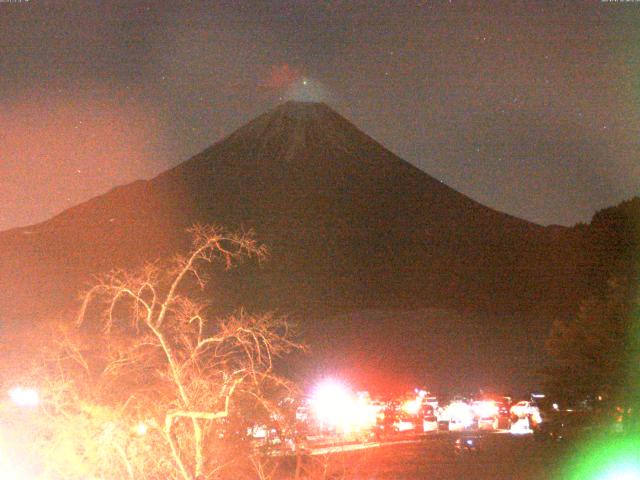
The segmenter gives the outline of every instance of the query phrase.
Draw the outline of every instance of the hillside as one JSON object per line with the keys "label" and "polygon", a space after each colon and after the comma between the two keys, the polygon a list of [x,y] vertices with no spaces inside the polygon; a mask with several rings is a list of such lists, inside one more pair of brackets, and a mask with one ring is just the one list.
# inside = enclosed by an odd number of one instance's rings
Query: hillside
{"label": "hillside", "polygon": [[[190,243],[186,228],[195,223],[215,223],[234,229],[252,229],[271,250],[270,260],[262,266],[246,265],[224,276],[215,276],[210,298],[221,311],[243,305],[257,310],[274,309],[301,318],[311,338],[324,333],[323,318],[366,310],[407,311],[426,308],[440,308],[472,313],[490,318],[518,318],[518,314],[539,315],[542,328],[555,316],[568,314],[593,286],[584,252],[589,242],[584,228],[542,227],[482,206],[394,155],[324,104],[288,102],[264,114],[201,153],[153,179],[125,185],[68,210],[41,224],[0,233],[0,318],[7,324],[31,324],[74,308],[77,293],[95,274],[114,268],[132,268],[186,249]],[[492,328],[492,320],[482,320],[483,328]]]}

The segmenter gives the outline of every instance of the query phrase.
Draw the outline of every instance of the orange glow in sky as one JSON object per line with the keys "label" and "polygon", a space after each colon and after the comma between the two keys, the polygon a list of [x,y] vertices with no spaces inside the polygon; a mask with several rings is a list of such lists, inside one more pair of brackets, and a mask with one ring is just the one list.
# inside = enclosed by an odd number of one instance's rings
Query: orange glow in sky
{"label": "orange glow in sky", "polygon": [[11,225],[25,225],[46,206],[45,218],[94,196],[96,191],[106,191],[114,186],[141,178],[141,172],[147,177],[162,170],[162,166],[154,165],[154,158],[159,146],[161,133],[156,114],[143,106],[124,101],[117,95],[105,93],[73,98],[33,98],[17,101],[0,111],[0,204],[14,206],[4,210],[0,223],[0,230]]}

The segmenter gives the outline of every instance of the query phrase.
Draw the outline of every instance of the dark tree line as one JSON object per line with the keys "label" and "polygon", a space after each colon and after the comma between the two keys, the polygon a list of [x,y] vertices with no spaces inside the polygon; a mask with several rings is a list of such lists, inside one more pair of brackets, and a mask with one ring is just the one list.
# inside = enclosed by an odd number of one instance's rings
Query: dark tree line
{"label": "dark tree line", "polygon": [[601,295],[592,297],[584,302],[576,316],[569,322],[556,321],[546,344],[550,363],[545,371],[548,391],[555,397],[571,403],[599,397],[606,403],[624,404],[630,406],[637,405],[640,392],[640,298],[638,278],[619,277],[609,281],[607,288]]}

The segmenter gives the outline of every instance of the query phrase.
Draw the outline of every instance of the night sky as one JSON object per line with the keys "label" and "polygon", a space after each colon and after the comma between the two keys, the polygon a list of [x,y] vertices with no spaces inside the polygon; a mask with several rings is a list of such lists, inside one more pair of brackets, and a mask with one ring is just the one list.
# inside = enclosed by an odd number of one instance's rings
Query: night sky
{"label": "night sky", "polygon": [[486,205],[538,223],[568,225],[588,220],[597,209],[620,202],[640,191],[640,2],[481,2],[337,1],[212,2],[184,1],[86,1],[1,0],[0,13],[0,229],[38,222],[115,186],[141,178],[148,178],[190,157],[264,111],[289,98],[325,101],[398,155],[461,192]]}

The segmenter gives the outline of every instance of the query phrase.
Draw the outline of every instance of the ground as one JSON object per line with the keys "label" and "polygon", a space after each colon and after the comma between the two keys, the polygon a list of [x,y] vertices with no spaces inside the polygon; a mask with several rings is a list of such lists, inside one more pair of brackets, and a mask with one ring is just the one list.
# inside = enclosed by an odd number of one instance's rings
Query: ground
{"label": "ground", "polygon": [[[372,448],[339,453],[335,452],[328,455],[316,455],[305,459],[303,470],[316,473],[315,478],[354,480],[402,480],[419,479],[442,480],[470,479],[477,480],[541,480],[558,478],[555,473],[560,465],[566,446],[538,441],[531,436],[515,436],[508,434],[495,434],[487,435],[479,439],[477,451],[464,454],[456,454],[454,447],[455,435],[441,434],[428,436],[414,441],[392,442],[381,444],[373,444]],[[284,470],[293,471],[295,461],[290,458],[290,464]],[[317,476],[317,472],[322,472],[323,476]],[[284,471],[281,478],[286,478]]]}

